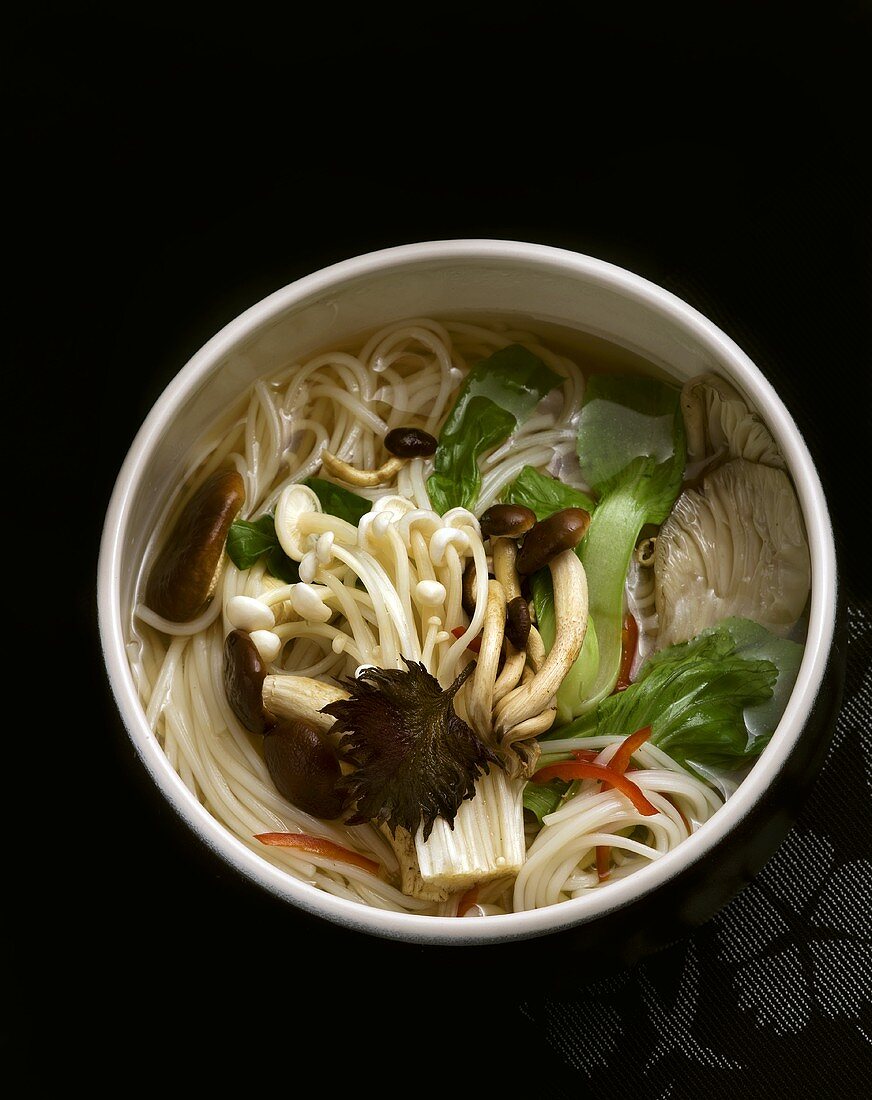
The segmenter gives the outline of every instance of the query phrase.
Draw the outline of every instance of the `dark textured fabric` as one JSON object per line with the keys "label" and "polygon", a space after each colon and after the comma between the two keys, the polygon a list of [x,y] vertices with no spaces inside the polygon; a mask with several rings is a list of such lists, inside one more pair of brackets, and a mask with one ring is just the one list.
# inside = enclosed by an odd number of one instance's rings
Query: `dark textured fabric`
{"label": "dark textured fabric", "polygon": [[576,1077],[581,1096],[646,1098],[867,1096],[872,1062],[872,836],[869,828],[872,793],[872,623],[869,608],[848,604],[848,675],[843,706],[823,769],[795,828],[755,881],[697,933],[628,972],[594,982],[576,996],[525,1003],[520,1011],[564,1064],[563,1089]]}

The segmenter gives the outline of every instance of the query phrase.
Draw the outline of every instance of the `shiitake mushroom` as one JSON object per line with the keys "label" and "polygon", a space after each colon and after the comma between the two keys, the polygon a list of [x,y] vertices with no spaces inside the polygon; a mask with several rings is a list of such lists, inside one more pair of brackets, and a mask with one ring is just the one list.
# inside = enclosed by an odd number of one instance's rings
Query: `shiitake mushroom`
{"label": "shiitake mushroom", "polygon": [[322,819],[334,819],[340,816],[343,807],[342,798],[336,787],[342,773],[336,755],[314,726],[300,719],[281,721],[266,732],[264,742],[264,758],[272,780],[280,794],[305,812]]}
{"label": "shiitake mushroom", "polygon": [[155,613],[172,622],[190,622],[204,611],[214,591],[220,572],[226,540],[231,525],[244,502],[245,492],[243,479],[237,470],[224,470],[214,474],[205,481],[186,504],[165,541],[150,571],[146,589],[146,604]]}
{"label": "shiitake mushroom", "polygon": [[273,724],[274,719],[264,707],[262,695],[263,683],[267,673],[267,667],[249,633],[235,628],[225,639],[223,655],[223,671],[225,691],[230,707],[243,726],[251,732],[262,733]]}
{"label": "shiitake mushroom", "polygon": [[264,735],[264,757],[271,777],[279,793],[301,809],[319,818],[332,819],[341,815],[342,799],[337,789],[341,771],[334,751],[312,723],[300,718],[278,720],[263,705],[263,686],[267,669],[250,635],[236,628],[225,639],[223,668],[225,692],[234,713],[248,731]]}

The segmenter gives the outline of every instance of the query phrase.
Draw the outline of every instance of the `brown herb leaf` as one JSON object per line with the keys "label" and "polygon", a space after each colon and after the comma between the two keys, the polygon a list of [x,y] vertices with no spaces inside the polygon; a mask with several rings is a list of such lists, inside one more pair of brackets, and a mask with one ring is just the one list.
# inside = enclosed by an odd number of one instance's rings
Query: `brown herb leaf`
{"label": "brown herb leaf", "polygon": [[453,698],[475,667],[470,663],[445,691],[422,664],[405,659],[407,670],[367,668],[357,679],[343,683],[351,697],[322,708],[336,719],[335,732],[344,734],[339,746],[344,758],[357,768],[339,782],[346,795],[346,806],[354,806],[354,815],[346,820],[352,825],[372,821],[387,825],[393,834],[399,826],[414,834],[423,821],[425,839],[429,836],[436,818],[441,816],[451,827],[461,802],[474,796],[476,778],[499,761],[494,753],[454,711]]}

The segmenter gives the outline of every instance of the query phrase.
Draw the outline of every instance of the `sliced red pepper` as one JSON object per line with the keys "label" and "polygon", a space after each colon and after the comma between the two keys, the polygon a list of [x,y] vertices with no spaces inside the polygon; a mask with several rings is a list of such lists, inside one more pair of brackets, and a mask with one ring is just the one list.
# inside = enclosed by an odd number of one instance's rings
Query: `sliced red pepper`
{"label": "sliced red pepper", "polygon": [[633,781],[603,765],[578,761],[568,761],[546,766],[538,771],[533,777],[534,782],[543,783],[555,778],[571,781],[582,779],[595,779],[610,785],[628,797],[641,815],[648,816],[656,815],[658,811],[645,796],[641,790]]}
{"label": "sliced red pepper", "polygon": [[[618,774],[624,774],[630,766],[631,755],[650,737],[652,727],[649,725],[627,736],[607,766]],[[596,850],[597,870],[600,881],[604,881],[609,876],[610,855],[611,846],[597,846]]]}
{"label": "sliced red pepper", "polygon": [[466,891],[462,896],[458,904],[457,917],[463,917],[468,910],[478,903],[479,886],[475,885]]}
{"label": "sliced red pepper", "polygon": [[610,874],[610,856],[611,846],[596,846],[596,868],[599,881],[602,882],[608,879]]}
{"label": "sliced red pepper", "polygon": [[588,750],[579,749],[570,751],[575,760],[589,763],[595,761],[599,753],[593,750]]}
{"label": "sliced red pepper", "polygon": [[[479,635],[467,644],[467,649],[477,654],[480,650],[481,642],[481,636]],[[451,630],[451,634],[456,638],[461,638],[466,632],[467,628],[463,627],[456,627]]]}
{"label": "sliced red pepper", "polygon": [[635,657],[638,643],[638,625],[633,615],[627,612],[622,630],[622,653],[618,676],[613,693],[623,692],[630,684],[630,674]]}
{"label": "sliced red pepper", "polygon": [[375,875],[379,874],[380,864],[352,850],[325,839],[299,833],[283,832],[269,832],[255,835],[255,839],[266,845],[299,849],[314,855],[353,864]]}
{"label": "sliced red pepper", "polygon": [[629,766],[632,755],[640,746],[646,742],[651,735],[652,727],[649,725],[642,728],[625,738],[618,750],[614,755],[608,765],[612,770],[620,774],[624,774]]}

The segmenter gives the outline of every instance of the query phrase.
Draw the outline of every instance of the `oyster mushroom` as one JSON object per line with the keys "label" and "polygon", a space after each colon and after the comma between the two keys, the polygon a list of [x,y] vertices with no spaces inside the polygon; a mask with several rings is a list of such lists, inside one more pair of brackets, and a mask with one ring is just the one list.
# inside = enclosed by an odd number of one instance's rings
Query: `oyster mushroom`
{"label": "oyster mushroom", "polygon": [[803,612],[810,589],[810,568],[808,547],[799,505],[788,476],[781,470],[736,458],[709,474],[699,488],[684,491],[658,535],[655,552],[655,598],[660,627],[657,644],[662,647],[691,639],[702,630],[731,615],[751,619],[780,636],[787,633]]}
{"label": "oyster mushroom", "polygon": [[714,374],[702,374],[686,382],[682,389],[680,402],[686,430],[687,456],[691,469],[719,455],[729,458],[741,458],[765,465],[784,468],[784,460],[769,430],[730,383]]}
{"label": "oyster mushroom", "polygon": [[146,588],[146,604],[155,613],[172,622],[189,622],[202,613],[213,595],[223,563],[225,544],[230,527],[245,499],[244,481],[236,470],[216,472],[205,481],[186,504],[165,541],[151,569]]}

